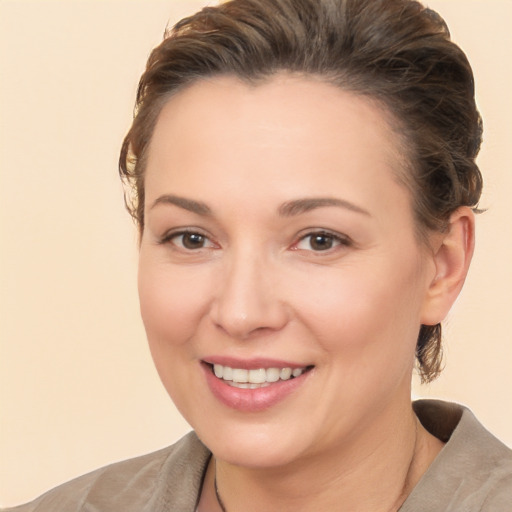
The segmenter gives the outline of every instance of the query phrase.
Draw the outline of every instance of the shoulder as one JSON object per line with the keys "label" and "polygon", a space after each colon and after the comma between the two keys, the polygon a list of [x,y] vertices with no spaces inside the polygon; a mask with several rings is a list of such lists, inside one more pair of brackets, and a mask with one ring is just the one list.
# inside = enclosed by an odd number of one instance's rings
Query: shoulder
{"label": "shoulder", "polygon": [[77,478],[50,491],[30,503],[9,509],[3,509],[2,512],[83,512],[87,511],[104,512],[132,512],[174,510],[193,510],[198,495],[203,475],[210,453],[192,431],[175,444],[159,451],[110,465]]}
{"label": "shoulder", "polygon": [[483,427],[470,410],[460,405],[433,400],[422,400],[414,404],[415,411],[426,429],[447,443],[404,504],[402,512],[417,510],[424,512],[452,511],[457,512],[494,512],[507,510],[506,503],[509,507],[512,500],[512,451]]}
{"label": "shoulder", "polygon": [[481,512],[493,512],[510,510],[512,502],[512,471],[509,471],[508,474],[502,476],[494,481],[488,490],[488,492],[482,502]]}

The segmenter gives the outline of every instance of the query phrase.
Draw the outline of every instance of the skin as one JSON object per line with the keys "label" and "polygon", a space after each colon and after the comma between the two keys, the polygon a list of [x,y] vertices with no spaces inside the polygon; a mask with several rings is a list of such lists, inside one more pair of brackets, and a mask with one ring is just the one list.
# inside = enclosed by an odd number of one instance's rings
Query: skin
{"label": "skin", "polygon": [[[416,340],[421,323],[437,323],[445,316],[462,285],[471,258],[473,223],[471,211],[462,208],[452,218],[448,234],[431,236],[427,247],[416,235],[410,194],[396,177],[402,171],[401,150],[386,113],[373,102],[315,79],[281,74],[258,86],[249,86],[230,76],[197,82],[171,98],[161,112],[149,147],[146,174],[145,227],[140,246],[139,287],[141,310],[151,350],[159,375],[177,407],[217,458],[217,480],[227,510],[305,510],[396,511],[443,445],[417,422],[411,407],[410,390]],[[203,361],[214,356],[228,356],[240,359],[273,358],[312,367],[295,391],[270,407],[254,412],[241,411],[219,402],[206,383]],[[199,510],[218,510],[213,491],[213,461],[206,478]],[[293,210],[282,205],[309,197],[336,200]],[[325,250],[319,250],[312,235],[322,233]],[[193,246],[183,228],[200,235]]]}

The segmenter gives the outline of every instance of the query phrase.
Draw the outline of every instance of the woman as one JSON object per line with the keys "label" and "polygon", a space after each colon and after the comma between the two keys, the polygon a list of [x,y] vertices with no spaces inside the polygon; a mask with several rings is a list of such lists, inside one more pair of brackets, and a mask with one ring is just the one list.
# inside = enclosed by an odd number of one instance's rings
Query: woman
{"label": "woman", "polygon": [[474,214],[483,184],[475,160],[481,141],[481,121],[475,106],[472,73],[464,54],[450,41],[445,24],[436,14],[409,0],[234,0],[181,21],[151,56],[139,87],[136,116],[121,150],[120,173],[131,189],[126,202],[140,229],[139,291],[142,315],[154,361],[166,389],[195,432],[168,449],[99,470],[63,486],[18,510],[176,510],[181,511],[318,510],[373,511],[506,510],[512,498],[512,455],[508,449],[483,429],[469,411],[456,405],[429,401],[410,404],[410,383],[415,359],[425,382],[435,378],[440,368],[440,325],[461,289],[470,263],[474,242]]}

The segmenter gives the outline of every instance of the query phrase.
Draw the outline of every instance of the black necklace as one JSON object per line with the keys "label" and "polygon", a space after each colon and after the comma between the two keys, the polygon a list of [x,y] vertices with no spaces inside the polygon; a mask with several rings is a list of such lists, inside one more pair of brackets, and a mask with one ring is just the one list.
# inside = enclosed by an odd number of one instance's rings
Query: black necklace
{"label": "black necklace", "polygon": [[219,493],[217,484],[216,467],[216,462],[215,464],[214,484],[214,486],[216,498],[220,507],[222,511],[223,512],[227,512],[226,508],[221,498]]}

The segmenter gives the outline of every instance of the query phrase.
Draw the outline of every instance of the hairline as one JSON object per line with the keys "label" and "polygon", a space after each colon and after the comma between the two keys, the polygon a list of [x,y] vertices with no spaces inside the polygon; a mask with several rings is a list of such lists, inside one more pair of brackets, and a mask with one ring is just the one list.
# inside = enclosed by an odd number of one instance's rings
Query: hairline
{"label": "hairline", "polygon": [[[420,244],[430,247],[428,234],[431,230],[418,218],[416,205],[418,192],[414,177],[415,160],[412,137],[408,135],[409,131],[405,123],[392,109],[386,100],[382,99],[377,92],[362,91],[344,82],[342,75],[346,73],[315,73],[284,68],[280,68],[269,72],[263,72],[253,76],[245,76],[235,71],[206,73],[200,75],[187,77],[182,83],[157,97],[152,103],[152,121],[149,139],[136,164],[140,175],[140,180],[144,185],[148,156],[157,124],[163,110],[169,101],[175,96],[199,83],[224,78],[233,78],[248,86],[256,88],[264,85],[281,76],[295,77],[326,84],[332,85],[340,90],[365,99],[376,107],[382,115],[383,119],[392,132],[396,142],[390,153],[398,165],[389,165],[392,171],[397,184],[404,187],[410,195],[410,207],[414,219],[415,235]],[[144,209],[145,205],[145,196],[138,208],[141,217],[137,220],[139,232],[139,244],[141,240],[145,225]],[[145,192],[145,185],[141,188]]]}

